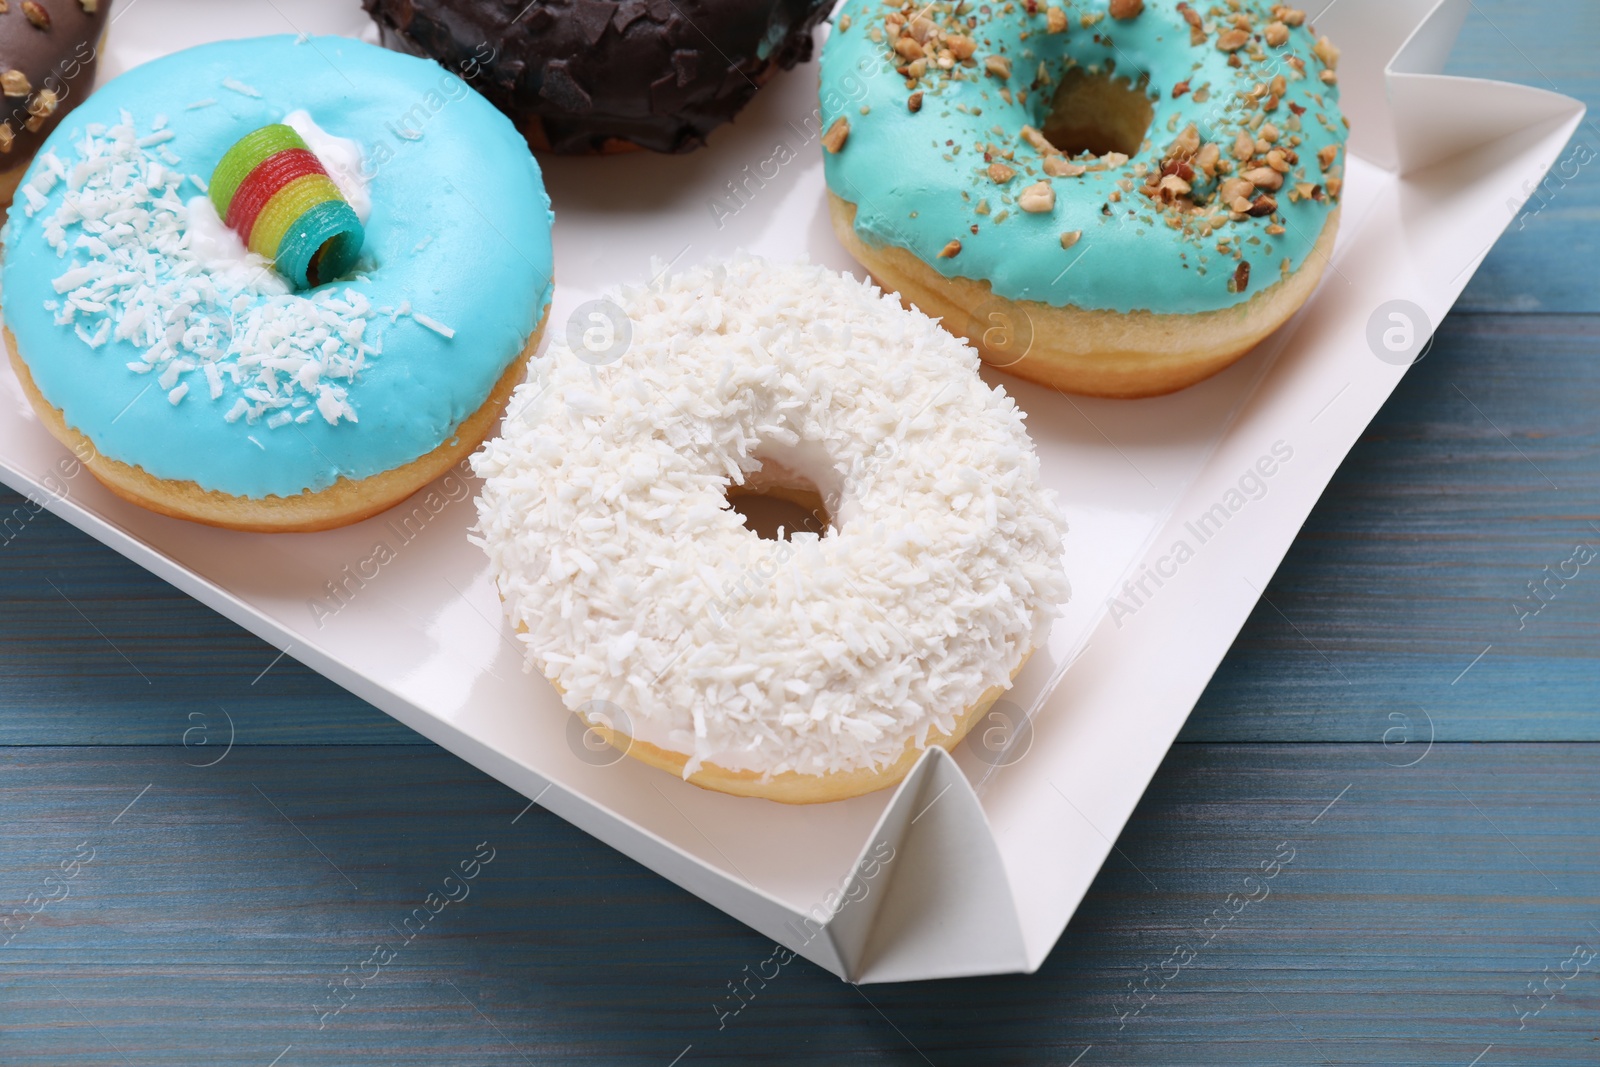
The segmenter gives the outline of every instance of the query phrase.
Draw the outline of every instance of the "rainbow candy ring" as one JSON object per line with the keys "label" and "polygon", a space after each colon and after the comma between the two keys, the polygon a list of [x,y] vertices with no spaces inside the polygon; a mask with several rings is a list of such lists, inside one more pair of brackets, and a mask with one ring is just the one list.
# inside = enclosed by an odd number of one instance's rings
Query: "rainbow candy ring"
{"label": "rainbow candy ring", "polygon": [[248,133],[225,153],[214,170],[208,195],[224,223],[238,234],[250,250],[268,259],[297,288],[306,288],[342,277],[354,267],[365,237],[362,222],[301,136],[288,125],[272,124]]}

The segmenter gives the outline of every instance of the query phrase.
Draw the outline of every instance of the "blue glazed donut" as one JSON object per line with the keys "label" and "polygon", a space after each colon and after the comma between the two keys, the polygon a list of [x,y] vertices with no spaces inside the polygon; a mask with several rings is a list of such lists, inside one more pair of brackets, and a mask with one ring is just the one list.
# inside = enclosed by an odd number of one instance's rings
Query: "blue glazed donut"
{"label": "blue glazed donut", "polygon": [[1313,289],[1331,248],[1342,187],[1346,125],[1337,105],[1337,48],[1307,26],[1305,12],[1257,0],[1020,0],[985,4],[953,0],[886,6],[878,0],[848,0],[837,18],[822,59],[821,136],[836,232],[885,285],[974,340],[989,360],[1020,375],[1075,391],[1117,396],[1146,395],[1182,387],[1224,367],[1294,312]]}
{"label": "blue glazed donut", "polygon": [[[341,38],[281,36],[204,45],[135,68],[84,102],[50,137],[24,178],[2,238],[4,313],[12,362],[43,421],[112,489],[148,507],[199,521],[250,529],[316,529],[362,518],[402,499],[463,458],[491,429],[535,344],[552,294],[550,211],[539,170],[514,126],[455,74],[433,63]],[[365,243],[351,275],[298,292],[224,227],[204,194],[222,153],[250,131],[285,120],[302,132],[351,204],[365,215]]]}

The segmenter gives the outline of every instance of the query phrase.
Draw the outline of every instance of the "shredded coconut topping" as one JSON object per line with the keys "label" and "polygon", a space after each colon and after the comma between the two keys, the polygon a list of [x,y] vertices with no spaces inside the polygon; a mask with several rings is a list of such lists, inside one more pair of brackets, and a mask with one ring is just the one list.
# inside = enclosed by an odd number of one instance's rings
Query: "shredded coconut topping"
{"label": "shredded coconut topping", "polygon": [[96,350],[111,340],[128,342],[141,352],[126,368],[137,375],[155,374],[173,406],[185,401],[193,375],[197,394],[219,402],[231,384],[234,400],[220,417],[277,427],[319,416],[330,424],[358,421],[348,391],[370,356],[381,354],[381,337],[370,326],[375,312],[357,289],[319,289],[308,296],[294,295],[267,260],[246,252],[203,196],[185,203],[178,191],[187,180],[204,189],[203,182],[153,155],[150,148],[172,136],[170,129],[141,137],[126,110],[117,126],[90,125],[75,146],[78,159],[70,165],[51,152],[44,153],[25,191],[29,218],[44,208],[58,181],[67,184],[58,208],[44,220],[44,238],[69,265],[52,283],[63,298],[53,310],[57,325],[72,327],[80,340]]}
{"label": "shredded coconut topping", "polygon": [[[474,539],[485,548],[528,660],[560,688],[570,709],[607,715],[623,733],[687,755],[686,776],[705,761],[736,770],[817,775],[887,765],[936,728],[945,732],[992,687],[1005,685],[1069,593],[1061,564],[1063,521],[1053,493],[1040,486],[1037,457],[1013,399],[980,380],[976,352],[891,296],[820,267],[745,260],[697,269],[613,297],[631,323],[631,343],[621,358],[600,367],[581,360],[558,338],[514,396],[503,432],[473,460],[485,483]],[[788,542],[760,539],[726,503],[727,489],[780,467],[797,471],[818,486],[834,522],[827,534],[795,533]]]}

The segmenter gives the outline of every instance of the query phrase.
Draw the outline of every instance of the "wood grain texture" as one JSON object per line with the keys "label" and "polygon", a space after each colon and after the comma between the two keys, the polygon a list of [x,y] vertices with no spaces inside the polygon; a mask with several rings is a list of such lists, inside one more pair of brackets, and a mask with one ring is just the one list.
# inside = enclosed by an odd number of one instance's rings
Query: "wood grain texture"
{"label": "wood grain texture", "polygon": [[1412,369],[1351,453],[1313,512],[1185,728],[1184,740],[1379,740],[1399,713],[1421,722],[1431,715],[1442,740],[1600,739],[1600,561],[1565,566],[1579,544],[1600,551],[1600,316],[1492,316],[1455,314],[1445,322],[1429,355]]}
{"label": "wood grain texture", "polygon": [[[19,902],[82,841],[96,850],[67,897],[0,949],[0,1061],[11,1067],[70,1064],[264,1064],[293,1044],[282,1064],[668,1063],[688,1045],[691,1063],[1064,1064],[1092,1044],[1081,1064],[1465,1064],[1494,1043],[1492,1063],[1593,1064],[1600,958],[1519,1029],[1520,997],[1580,943],[1600,947],[1600,748],[1554,745],[1437,745],[1411,768],[1386,765],[1395,754],[1375,745],[1180,745],[1172,752],[1052,959],[1038,975],[855,989],[796,959],[735,1015],[721,1020],[712,1005],[771,952],[771,944],[544,812],[505,789],[438,750],[404,746],[239,748],[211,769],[184,766],[181,749],[15,748],[0,757],[0,903]],[[397,928],[484,841],[494,852],[462,901],[446,906],[405,948]],[[379,941],[399,954],[319,1030],[329,982],[357,973]],[[1180,942],[1197,953],[1136,1016],[1128,985],[1160,969]],[[1258,896],[1213,936],[1201,928],[1233,892]],[[1261,889],[1243,881],[1292,848],[1294,856]]]}
{"label": "wood grain texture", "polygon": [[1566,149],[1552,162],[1556,174],[1536,183],[1537,175],[1528,175],[1529,191],[1537,191],[1470,282],[1458,306],[1461,310],[1507,312],[1600,312],[1600,291],[1592,265],[1600,252],[1600,130],[1600,68],[1592,57],[1600,39],[1600,6],[1589,0],[1471,0],[1471,10],[1445,73],[1516,82],[1565,94],[1584,102],[1591,111]]}

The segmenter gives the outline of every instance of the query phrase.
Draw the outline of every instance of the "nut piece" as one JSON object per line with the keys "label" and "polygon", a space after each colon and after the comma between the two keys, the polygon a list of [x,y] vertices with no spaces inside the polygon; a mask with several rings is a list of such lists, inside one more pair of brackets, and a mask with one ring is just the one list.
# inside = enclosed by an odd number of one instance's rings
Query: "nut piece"
{"label": "nut piece", "polygon": [[1008,80],[1011,74],[1011,63],[1008,58],[998,55],[990,55],[985,60],[984,64],[986,73],[997,78],[1002,81]]}
{"label": "nut piece", "polygon": [[1336,69],[1341,54],[1340,50],[1332,43],[1330,39],[1325,36],[1320,38],[1313,47],[1313,52],[1329,70]]}
{"label": "nut piece", "polygon": [[85,13],[91,15],[97,13],[98,9],[98,0],[79,0],[81,6]]}
{"label": "nut piece", "polygon": [[911,93],[907,102],[908,110],[914,113],[920,111],[922,106],[924,93],[921,90]]}
{"label": "nut piece", "polygon": [[35,94],[29,101],[27,106],[30,115],[41,118],[46,118],[54,113],[59,103],[59,96],[52,90],[44,89]]}
{"label": "nut piece", "polygon": [[1248,133],[1242,132],[1237,135],[1231,150],[1232,154],[1237,161],[1244,162],[1250,161],[1255,151],[1255,141]]}
{"label": "nut piece", "polygon": [[1249,209],[1246,213],[1253,217],[1261,217],[1273,214],[1277,209],[1278,205],[1276,199],[1268,194],[1262,194],[1251,204]]}
{"label": "nut piece", "polygon": [[1021,210],[1030,213],[1045,213],[1053,211],[1055,204],[1055,195],[1052,187],[1047,181],[1039,181],[1023,190],[1016,201]]}
{"label": "nut piece", "polygon": [[990,179],[998,184],[1003,184],[1013,179],[1016,173],[1015,169],[1003,163],[995,162],[988,167],[987,172]]}
{"label": "nut piece", "polygon": [[48,31],[51,27],[51,20],[48,12],[38,3],[33,0],[23,0],[21,8],[29,23],[41,31]]}
{"label": "nut piece", "polygon": [[1082,231],[1075,231],[1063,232],[1060,237],[1060,242],[1063,249],[1070,249],[1081,239]]}
{"label": "nut piece", "polygon": [[1286,24],[1280,21],[1276,21],[1269,24],[1265,30],[1265,39],[1268,45],[1275,47],[1283,46],[1287,41],[1289,36],[1289,30]]}
{"label": "nut piece", "polygon": [[958,34],[945,37],[944,44],[956,59],[964,61],[970,58],[974,53],[976,46],[975,40],[968,36]]}
{"label": "nut piece", "polygon": [[1246,291],[1249,285],[1251,270],[1249,260],[1241,260],[1230,282],[1230,291],[1238,293]]}
{"label": "nut piece", "polygon": [[1258,167],[1245,172],[1241,177],[1255,186],[1270,191],[1276,191],[1282,187],[1283,181],[1282,174],[1270,167]]}
{"label": "nut piece", "polygon": [[20,70],[12,69],[0,73],[0,90],[5,96],[16,97],[26,97],[31,91],[31,85],[25,74]]}
{"label": "nut piece", "polygon": [[1339,148],[1338,144],[1329,144],[1318,151],[1318,160],[1322,170],[1326,171],[1333,166],[1338,156]]}
{"label": "nut piece", "polygon": [[8,153],[13,150],[14,135],[9,122],[0,121],[0,153]]}
{"label": "nut piece", "polygon": [[1079,177],[1087,172],[1087,166],[1070,162],[1065,157],[1058,155],[1049,155],[1044,160],[1042,166],[1046,175],[1053,177]]}
{"label": "nut piece", "polygon": [[911,36],[901,35],[895,40],[894,51],[905,60],[910,61],[923,58],[925,54],[923,47]]}
{"label": "nut piece", "polygon": [[1059,154],[1059,150],[1037,129],[1029,125],[1023,125],[1020,131],[1020,137],[1043,155]]}
{"label": "nut piece", "polygon": [[849,135],[850,129],[847,117],[842,116],[837,119],[830,126],[821,139],[822,146],[829,152],[836,154],[842,149]]}
{"label": "nut piece", "polygon": [[938,255],[938,258],[952,258],[958,254],[961,250],[961,243],[959,240],[951,239]]}
{"label": "nut piece", "polygon": [[1138,16],[1143,10],[1143,0],[1110,0],[1109,13],[1113,19],[1122,20],[1129,20]]}
{"label": "nut piece", "polygon": [[1047,8],[1047,32],[1053,34],[1062,32],[1067,28],[1068,22],[1064,11],[1058,7],[1052,6]]}
{"label": "nut piece", "polygon": [[1251,40],[1248,31],[1236,28],[1223,33],[1217,38],[1216,47],[1222,52],[1234,52],[1244,47]]}

